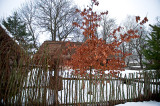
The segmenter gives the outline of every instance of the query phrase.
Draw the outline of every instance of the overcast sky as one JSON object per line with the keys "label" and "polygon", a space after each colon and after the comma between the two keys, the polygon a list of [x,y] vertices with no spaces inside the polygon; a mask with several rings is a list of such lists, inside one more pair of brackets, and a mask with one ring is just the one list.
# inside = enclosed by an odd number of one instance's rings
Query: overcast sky
{"label": "overcast sky", "polygon": [[[98,0],[100,4],[99,5],[97,8],[96,6],[96,10],[104,11],[107,10],[109,11],[109,16],[116,19],[118,23],[119,23],[126,18],[127,15],[140,15],[138,16],[143,17],[147,16],[149,20],[148,24],[149,23],[151,23],[151,24],[156,22],[155,19],[158,16],[160,16],[160,0]],[[21,6],[21,4],[25,2],[30,0],[0,0],[0,18],[9,16],[14,11]],[[90,2],[90,0],[74,0],[76,4],[82,7],[83,7],[87,6]]]}
{"label": "overcast sky", "polygon": [[[154,19],[158,16],[160,16],[160,0],[98,0],[99,2],[99,6],[94,8],[98,11],[104,11],[108,10],[109,12],[109,14],[108,14],[111,18],[115,18],[118,24],[119,24],[125,19],[127,15],[133,15],[142,17],[142,18],[146,16],[148,17],[149,21],[147,24],[153,24],[157,21]],[[13,13],[16,9],[20,7],[22,3],[24,3],[30,0],[0,0],[0,18],[5,17],[7,17]],[[78,5],[80,7],[86,7],[90,2],[90,0],[74,0],[74,3]]]}

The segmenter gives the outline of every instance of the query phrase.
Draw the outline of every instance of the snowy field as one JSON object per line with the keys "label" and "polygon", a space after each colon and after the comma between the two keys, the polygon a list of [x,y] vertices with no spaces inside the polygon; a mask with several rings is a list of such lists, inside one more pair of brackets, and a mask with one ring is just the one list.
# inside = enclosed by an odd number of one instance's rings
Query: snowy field
{"label": "snowy field", "polygon": [[124,104],[119,104],[114,106],[160,106],[160,102],[152,101],[144,101],[142,102],[128,102]]}

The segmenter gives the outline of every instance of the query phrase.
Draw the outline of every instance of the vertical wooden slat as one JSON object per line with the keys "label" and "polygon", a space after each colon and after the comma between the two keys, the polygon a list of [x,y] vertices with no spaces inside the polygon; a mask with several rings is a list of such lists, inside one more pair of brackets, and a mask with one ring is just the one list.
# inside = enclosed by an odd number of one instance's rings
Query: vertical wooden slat
{"label": "vertical wooden slat", "polygon": [[116,99],[118,103],[119,99],[119,89],[121,88],[119,88],[121,84],[120,78],[121,80],[120,75],[118,72],[118,77],[116,81],[117,82],[116,87]]}
{"label": "vertical wooden slat", "polygon": [[109,82],[110,87],[109,96],[109,102],[111,99],[111,88],[112,90],[111,85],[112,81],[109,73],[109,77],[110,83]]}
{"label": "vertical wooden slat", "polygon": [[[154,74],[154,79],[156,83],[156,74],[157,73],[153,72]],[[156,84],[154,84],[154,93],[156,93]]]}
{"label": "vertical wooden slat", "polygon": [[[144,91],[142,90],[143,84],[139,82],[140,83],[139,96],[139,98],[141,94],[142,95],[141,93]],[[141,75],[143,74],[140,74],[140,79],[139,80],[143,77],[143,78],[144,80],[144,76]]]}
{"label": "vertical wooden slat", "polygon": [[138,98],[140,95],[140,77],[141,75],[139,71],[139,75],[140,75],[139,77],[137,72],[136,78],[138,79]]}
{"label": "vertical wooden slat", "polygon": [[[75,80],[72,80],[72,98],[72,103],[74,103],[74,98],[73,93],[74,95],[73,91],[73,86],[74,88],[73,84],[75,84],[73,82],[75,82]],[[72,77],[73,79],[73,74]]]}
{"label": "vertical wooden slat", "polygon": [[79,90],[78,94],[79,98],[78,102],[80,103],[81,101],[81,89],[80,78],[80,74],[78,77],[78,86],[79,84],[78,90]]}
{"label": "vertical wooden slat", "polygon": [[[70,80],[66,80],[67,83],[65,84],[67,84],[66,89],[67,93],[66,94],[66,103],[68,103],[68,89],[69,91],[68,86],[68,81]],[[68,71],[66,75],[67,75],[68,78],[69,74]]]}
{"label": "vertical wooden slat", "polygon": [[92,92],[93,92],[92,105],[95,104],[95,87],[94,83],[95,79],[93,81],[93,88]]}
{"label": "vertical wooden slat", "polygon": [[145,71],[144,76],[144,96],[146,97],[147,94],[145,93],[147,93],[146,90],[147,89],[146,84],[147,76],[146,75],[147,73]]}
{"label": "vertical wooden slat", "polygon": [[[122,100],[121,95],[121,91],[123,95],[123,89],[121,88],[121,84],[119,84],[118,87],[119,88],[118,91],[119,89],[118,96],[118,100]],[[123,86],[124,82],[122,82],[122,74],[119,74],[119,82],[122,83]]]}
{"label": "vertical wooden slat", "polygon": [[102,92],[101,96],[102,95],[101,99],[102,103],[103,106],[104,104],[103,105],[104,101],[104,75],[102,75],[101,83],[103,80],[102,86],[101,84],[102,88],[101,94]]}
{"label": "vertical wooden slat", "polygon": [[125,80],[127,80],[126,83],[128,87],[129,95],[129,102],[131,98],[131,93],[129,83],[127,79],[130,79],[131,74],[129,72],[129,77]]}
{"label": "vertical wooden slat", "polygon": [[[125,92],[127,91],[124,91],[124,83],[122,83],[122,87],[123,99],[123,100],[127,99],[125,97]],[[122,74],[121,72],[120,77],[120,81],[121,83]]]}
{"label": "vertical wooden slat", "polygon": [[[107,81],[109,80],[104,81],[106,82],[106,103],[108,101],[108,90]],[[107,77],[107,79],[108,79],[108,78]],[[107,105],[108,104],[106,104],[106,105]]]}
{"label": "vertical wooden slat", "polygon": [[118,78],[115,79],[117,79],[116,82],[116,87],[115,85],[116,91],[116,103],[118,100],[118,88],[120,84],[119,83],[119,72],[118,74]]}
{"label": "vertical wooden slat", "polygon": [[[151,71],[150,78],[154,84],[153,73]],[[150,84],[150,90],[152,94],[153,92],[153,88],[152,90],[153,84]]]}
{"label": "vertical wooden slat", "polygon": [[94,98],[96,104],[97,98],[96,100],[96,96],[98,96],[97,93],[97,85],[98,75],[95,75],[95,80],[94,84],[95,82],[94,89]]}
{"label": "vertical wooden slat", "polygon": [[84,85],[84,74],[82,77],[81,88],[81,92],[82,90],[81,94],[82,106],[84,102],[84,101],[83,97],[84,99],[84,88],[85,90],[83,83]]}
{"label": "vertical wooden slat", "polygon": [[103,75],[103,89],[102,87],[103,91],[103,104],[101,105],[106,105],[104,104],[105,100],[105,88],[104,90],[105,86],[105,75]]}
{"label": "vertical wooden slat", "polygon": [[156,74],[156,93],[158,93],[158,79],[159,81],[158,76],[157,74],[159,73],[155,72]]}
{"label": "vertical wooden slat", "polygon": [[65,96],[66,89],[66,81],[64,79],[64,95],[63,93],[64,104],[66,104],[66,94]]}
{"label": "vertical wooden slat", "polygon": [[84,92],[85,91],[85,87],[86,85],[85,84],[86,80],[84,80],[85,76],[83,76],[84,85],[82,86],[84,87],[83,90],[83,102],[85,102],[85,96],[86,96]]}
{"label": "vertical wooden slat", "polygon": [[131,78],[129,80],[131,88],[131,102],[132,102],[134,95],[134,87],[132,83],[131,85],[131,80],[133,83],[133,73],[131,73]]}
{"label": "vertical wooden slat", "polygon": [[[97,82],[98,81],[98,77],[100,76],[96,75],[96,85],[95,85],[95,101],[98,101],[97,97],[98,99],[97,88],[99,88],[97,86],[99,86],[97,85],[98,83]],[[97,85],[97,86],[96,86]]]}
{"label": "vertical wooden slat", "polygon": [[[86,97],[87,95],[87,102],[89,102],[88,97],[88,86],[89,88],[88,84],[89,86],[89,81],[87,80],[87,92],[86,90],[87,94]],[[87,78],[89,77],[87,73]]]}
{"label": "vertical wooden slat", "polygon": [[113,79],[113,76],[112,79],[113,80],[112,83],[112,99],[115,104],[115,87],[114,83],[115,83]]}
{"label": "vertical wooden slat", "polygon": [[137,93],[136,84],[135,80],[136,82],[135,78],[136,80],[136,73],[134,73],[134,77],[133,81],[134,87],[133,94],[134,92],[134,99],[137,98]]}
{"label": "vertical wooden slat", "polygon": [[[78,91],[77,92],[78,88],[78,81],[77,79],[76,81],[75,88],[76,94],[75,92],[76,96],[75,94],[76,99],[75,97],[76,101],[77,104],[78,102],[78,93],[77,95]],[[76,77],[78,79],[78,73]]]}
{"label": "vertical wooden slat", "polygon": [[69,80],[69,93],[68,91],[69,95],[69,103],[71,103],[71,92],[72,94],[71,89],[71,84],[72,80]]}
{"label": "vertical wooden slat", "polygon": [[99,97],[100,95],[99,100],[101,103],[102,96],[102,92],[101,94],[102,90],[102,82],[99,78],[100,84],[100,94]]}

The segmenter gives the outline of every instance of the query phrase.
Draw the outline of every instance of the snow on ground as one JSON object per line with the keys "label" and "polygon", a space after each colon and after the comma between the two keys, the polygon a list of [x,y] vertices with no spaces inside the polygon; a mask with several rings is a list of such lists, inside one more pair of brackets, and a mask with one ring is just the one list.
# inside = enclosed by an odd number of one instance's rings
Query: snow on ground
{"label": "snow on ground", "polygon": [[128,102],[124,104],[119,104],[114,106],[160,106],[160,102],[152,101],[144,101],[142,102]]}

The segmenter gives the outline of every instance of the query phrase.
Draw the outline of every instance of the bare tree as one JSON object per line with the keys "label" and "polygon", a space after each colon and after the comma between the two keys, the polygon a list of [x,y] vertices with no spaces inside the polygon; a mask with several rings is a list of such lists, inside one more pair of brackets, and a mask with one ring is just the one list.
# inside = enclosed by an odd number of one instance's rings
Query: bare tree
{"label": "bare tree", "polygon": [[143,62],[144,56],[142,52],[143,47],[144,48],[146,40],[148,33],[148,32],[144,26],[142,28],[141,26],[141,31],[138,33],[139,37],[138,39],[134,39],[132,44],[131,45],[133,49],[135,49],[136,54],[135,52],[136,55],[137,53],[137,61],[139,64],[141,69],[143,69]]}
{"label": "bare tree", "polygon": [[[126,65],[129,66],[129,64],[132,60],[133,63],[134,59],[133,58],[135,54],[133,54],[133,47],[132,49],[131,44],[133,41],[132,39],[131,41],[127,43],[123,43],[121,47],[122,51],[125,52],[132,53],[132,55],[128,56],[127,57],[125,60],[126,61]],[[131,16],[127,16],[123,23],[122,23],[124,28],[124,32],[125,32],[130,29],[133,29],[135,27],[136,23],[135,19]]]}
{"label": "bare tree", "polygon": [[71,5],[71,1],[69,0],[37,0],[37,2],[36,2],[38,10],[36,16],[38,20],[38,25],[46,31],[50,33],[52,41],[56,41],[56,40],[60,41],[64,40],[73,32],[74,28],[72,25],[72,22],[78,20],[78,18],[76,16],[75,9],[76,7]]}
{"label": "bare tree", "polygon": [[37,50],[38,48],[38,37],[39,33],[38,33],[36,25],[35,26],[36,22],[35,24],[36,20],[35,14],[36,12],[36,8],[34,3],[30,1],[31,2],[28,2],[22,5],[22,6],[19,10],[19,15],[20,15],[22,20],[26,23],[28,31],[29,31],[32,37],[31,40],[32,38],[33,44],[32,43],[33,47],[33,48]]}
{"label": "bare tree", "polygon": [[124,28],[126,31],[130,29],[139,30],[138,34],[139,36],[140,37],[136,39],[132,39],[128,44],[123,44],[122,47],[124,50],[122,51],[132,53],[132,55],[127,57],[126,59],[127,67],[129,64],[129,62],[133,61],[131,62],[137,61],[135,62],[139,64],[141,68],[143,68],[143,64],[142,62],[143,58],[142,49],[144,45],[146,36],[147,36],[147,32],[144,26],[137,26],[135,18],[135,16],[127,16],[127,17],[124,23],[123,22]]}
{"label": "bare tree", "polygon": [[160,16],[157,16],[156,19],[157,23],[155,24],[158,26],[160,26]]}
{"label": "bare tree", "polygon": [[117,26],[115,22],[115,19],[111,18],[110,18],[107,16],[103,16],[102,21],[101,19],[101,24],[102,28],[101,32],[103,40],[105,40],[107,42],[111,42],[111,35],[109,38],[109,34],[113,32],[113,31],[116,27]]}

